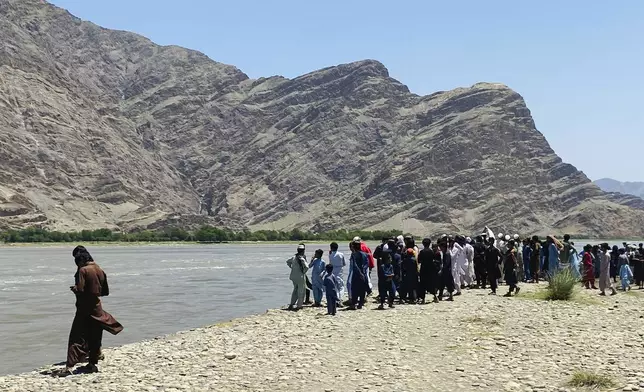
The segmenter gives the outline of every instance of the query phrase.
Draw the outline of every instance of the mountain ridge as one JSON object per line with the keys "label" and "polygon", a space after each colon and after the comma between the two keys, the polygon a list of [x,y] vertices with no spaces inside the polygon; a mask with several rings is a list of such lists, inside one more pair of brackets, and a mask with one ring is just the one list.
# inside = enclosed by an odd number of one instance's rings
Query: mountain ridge
{"label": "mountain ridge", "polygon": [[419,234],[480,229],[485,224],[519,232],[544,233],[554,230],[593,235],[644,235],[644,212],[634,200],[613,197],[601,191],[581,172],[557,156],[537,128],[521,95],[500,83],[484,83],[423,96],[411,93],[406,85],[392,78],[383,63],[371,59],[324,68],[291,79],[278,76],[252,79],[236,67],[213,61],[202,53],[174,46],[158,46],[148,39],[132,33],[109,30],[81,20],[59,8],[33,0],[0,0],[0,33],[9,39],[0,49],[0,141],[0,157],[10,164],[0,170],[0,226],[15,227],[37,224],[58,229],[111,227],[126,230],[172,222],[180,224],[210,223],[235,228],[374,229],[395,228]]}
{"label": "mountain ridge", "polygon": [[594,181],[594,183],[606,192],[615,192],[630,195],[636,196],[640,198],[644,198],[644,182],[630,181],[623,182],[616,180],[608,178],[603,178]]}

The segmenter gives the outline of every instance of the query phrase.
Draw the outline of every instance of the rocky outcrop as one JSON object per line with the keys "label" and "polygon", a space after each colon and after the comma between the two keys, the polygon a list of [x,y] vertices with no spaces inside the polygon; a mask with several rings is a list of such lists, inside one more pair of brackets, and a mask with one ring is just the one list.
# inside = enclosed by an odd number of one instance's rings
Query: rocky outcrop
{"label": "rocky outcrop", "polygon": [[53,228],[123,227],[146,226],[167,222],[212,221],[229,226],[272,229],[305,228],[398,228],[419,234],[461,230],[479,230],[484,224],[524,233],[563,230],[597,236],[644,234],[644,211],[637,206],[609,197],[572,166],[562,162],[538,131],[521,96],[504,85],[486,83],[425,96],[414,95],[377,61],[367,60],[323,69],[292,79],[277,77],[250,79],[235,67],[212,61],[203,54],[183,48],[159,46],[136,34],[100,28],[38,0],[0,0],[0,33],[6,40],[0,48],[0,158],[4,163],[0,171],[1,226],[25,226],[34,220]]}

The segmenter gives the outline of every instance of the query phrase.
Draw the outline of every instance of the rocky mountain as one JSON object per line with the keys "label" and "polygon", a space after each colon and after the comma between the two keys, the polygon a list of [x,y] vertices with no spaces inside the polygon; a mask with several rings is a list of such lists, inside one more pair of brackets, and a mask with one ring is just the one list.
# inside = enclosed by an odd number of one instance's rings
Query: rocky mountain
{"label": "rocky mountain", "polygon": [[605,178],[594,181],[594,183],[601,189],[606,192],[615,192],[624,194],[628,195],[632,195],[636,196],[640,198],[644,198],[644,182],[622,182],[612,179],[606,178]]}
{"label": "rocky mountain", "polygon": [[538,130],[521,96],[503,84],[486,83],[425,96],[413,94],[377,61],[368,60],[326,68],[292,79],[276,76],[253,80],[233,66],[218,63],[195,51],[173,46],[158,46],[138,34],[104,29],[39,0],[0,0],[0,168],[0,225],[15,227],[38,224],[57,229],[158,227],[168,222],[182,224],[209,223],[255,229],[398,228],[418,234],[479,230],[486,224],[501,230],[527,233],[566,232],[599,236],[644,235],[644,206],[603,192],[581,172],[558,157]]}

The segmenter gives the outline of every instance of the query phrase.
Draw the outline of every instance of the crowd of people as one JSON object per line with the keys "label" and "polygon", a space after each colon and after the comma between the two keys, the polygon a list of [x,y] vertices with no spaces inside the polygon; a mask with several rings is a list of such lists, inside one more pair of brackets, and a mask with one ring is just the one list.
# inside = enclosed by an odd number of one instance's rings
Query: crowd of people
{"label": "crowd of people", "polygon": [[[423,238],[420,250],[412,236],[384,238],[373,252],[358,236],[349,243],[350,254],[348,261],[335,242],[331,243],[326,260],[322,249],[316,250],[313,258],[308,262],[305,244],[300,244],[295,255],[286,261],[291,270],[290,278],[294,286],[288,310],[299,311],[305,304],[320,307],[325,295],[328,315],[335,315],[338,307],[347,306],[349,310],[361,309],[374,287],[370,276],[376,268],[379,309],[392,308],[397,304],[423,304],[427,302],[452,301],[466,289],[490,289],[490,295],[496,295],[499,284],[505,283],[509,291],[503,295],[509,297],[520,292],[519,283],[537,283],[541,280],[547,280],[558,271],[568,269],[588,289],[599,289],[599,295],[617,294],[614,284],[619,276],[622,290],[631,290],[631,283],[644,290],[644,247],[624,243],[622,248],[605,243],[597,245],[585,245],[580,253],[566,234],[562,242],[553,236],[548,236],[542,241],[537,235],[521,239],[519,235],[495,235],[487,226],[484,231],[473,239],[462,235],[444,235],[434,242],[429,238]],[[311,280],[306,272],[311,269]],[[348,299],[343,302],[346,291]],[[313,302],[309,299],[312,291]]]}
{"label": "crowd of people", "polygon": [[[325,296],[328,315],[335,315],[338,307],[348,306],[350,310],[361,309],[373,290],[371,275],[376,268],[379,309],[393,308],[396,304],[423,304],[427,302],[452,301],[467,288],[490,289],[490,295],[496,295],[500,282],[508,285],[507,297],[520,293],[519,282],[534,283],[553,277],[559,271],[567,269],[589,290],[598,288],[603,296],[609,289],[612,296],[618,293],[614,285],[619,276],[622,290],[631,290],[631,283],[644,290],[644,244],[635,245],[624,243],[622,248],[604,243],[597,245],[586,244],[580,253],[567,235],[560,241],[549,235],[543,242],[536,236],[522,239],[516,234],[512,236],[493,233],[488,227],[473,239],[460,235],[443,235],[434,243],[429,237],[422,240],[420,249],[411,236],[382,239],[381,243],[373,251],[357,236],[349,243],[350,255],[347,260],[336,242],[331,243],[326,260],[322,249],[316,250],[312,259],[308,262],[305,244],[299,244],[295,255],[287,260],[293,289],[288,310],[297,311],[309,304],[319,308]],[[76,265],[75,284],[70,287],[76,298],[76,312],[69,337],[66,367],[57,375],[64,376],[70,375],[75,365],[81,362],[89,362],[81,371],[90,373],[98,371],[96,364],[101,357],[102,331],[118,335],[124,327],[103,309],[100,298],[110,294],[106,275],[83,246],[77,246],[72,253]],[[314,302],[309,301],[312,292]],[[307,275],[311,269],[311,280]],[[346,293],[348,299],[343,302]]]}

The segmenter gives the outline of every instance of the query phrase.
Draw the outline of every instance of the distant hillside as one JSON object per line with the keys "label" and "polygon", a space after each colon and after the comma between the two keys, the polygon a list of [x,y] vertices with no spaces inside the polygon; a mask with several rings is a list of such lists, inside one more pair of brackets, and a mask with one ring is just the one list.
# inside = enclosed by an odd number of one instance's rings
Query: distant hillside
{"label": "distant hillside", "polygon": [[644,182],[622,182],[612,179],[606,178],[597,180],[593,182],[603,190],[607,192],[615,192],[637,196],[644,199]]}

